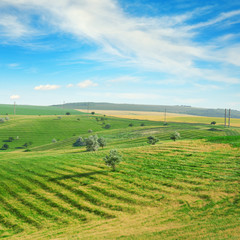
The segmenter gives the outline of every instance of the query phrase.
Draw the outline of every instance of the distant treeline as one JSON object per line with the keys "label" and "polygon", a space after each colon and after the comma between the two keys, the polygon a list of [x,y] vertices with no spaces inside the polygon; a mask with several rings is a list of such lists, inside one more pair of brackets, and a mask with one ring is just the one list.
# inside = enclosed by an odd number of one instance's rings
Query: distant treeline
{"label": "distant treeline", "polygon": [[[199,116],[214,117],[224,117],[225,110],[223,109],[217,109],[197,108],[189,106],[185,106],[181,105],[181,106],[155,105],[151,105],[129,104],[122,104],[104,103],[84,102],[80,102],[78,103],[68,103],[64,104],[64,107],[70,109],[79,109],[100,110],[106,110],[139,111],[143,111],[164,112],[166,108],[167,113],[173,113],[186,114]],[[234,118],[240,118],[240,111],[235,110],[231,110],[231,117]],[[63,107],[63,105],[54,105],[54,107]]]}

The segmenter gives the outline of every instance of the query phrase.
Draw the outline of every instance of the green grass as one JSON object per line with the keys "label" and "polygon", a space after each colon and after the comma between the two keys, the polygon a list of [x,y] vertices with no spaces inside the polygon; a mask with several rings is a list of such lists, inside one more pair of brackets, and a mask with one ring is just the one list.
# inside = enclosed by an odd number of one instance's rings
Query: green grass
{"label": "green grass", "polygon": [[[65,115],[67,111],[68,112],[73,115],[79,115],[83,114],[78,111],[71,109],[64,108],[64,109],[60,107],[40,106],[22,105],[16,105],[16,115]],[[1,104],[0,105],[0,117],[14,114],[14,107],[13,105]]]}
{"label": "green grass", "polygon": [[[121,119],[108,117],[103,121],[111,125],[110,129],[103,128],[102,121],[97,122],[95,116],[76,116],[70,115],[59,119],[55,116],[10,116],[10,120],[0,124],[0,140],[2,144],[6,143],[10,145],[10,150],[0,150],[0,237],[7,239],[163,239],[240,239],[238,220],[240,216],[239,180],[239,148],[232,148],[238,146],[240,129],[236,128],[227,129],[220,126],[215,127],[219,131],[209,131],[211,126],[204,124],[171,123],[165,127],[162,122]],[[86,152],[84,147],[72,147],[73,143],[79,135],[85,137],[89,136],[88,129],[93,129],[93,133],[106,138],[107,146],[97,152]],[[112,148],[116,148],[122,153],[124,160],[117,168],[117,172],[112,172],[104,163],[103,158]],[[147,144],[147,138],[151,134],[161,139],[157,145],[151,146]],[[169,139],[170,134],[175,131],[179,131],[182,137],[179,141],[174,142]],[[20,148],[22,144],[30,141],[34,143],[30,146],[31,152],[26,152]],[[7,138],[19,136],[19,140],[11,142],[6,142]],[[55,143],[51,142],[53,138],[60,140]],[[129,127],[129,123],[133,123],[134,127]],[[144,128],[139,125],[145,123]]]}
{"label": "green grass", "polygon": [[207,140],[211,142],[218,143],[225,143],[230,144],[235,147],[240,147],[240,136],[238,135],[234,135],[236,136],[221,136],[215,137],[217,136],[212,137],[208,137]]}

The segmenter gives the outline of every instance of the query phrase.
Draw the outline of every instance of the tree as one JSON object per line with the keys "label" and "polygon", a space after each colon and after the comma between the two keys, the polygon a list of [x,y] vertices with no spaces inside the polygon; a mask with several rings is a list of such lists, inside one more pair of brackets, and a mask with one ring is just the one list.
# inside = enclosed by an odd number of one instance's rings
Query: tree
{"label": "tree", "polygon": [[145,126],[144,122],[143,124],[142,122],[140,126]]}
{"label": "tree", "polygon": [[94,113],[96,112],[91,112],[92,115],[96,114]]}
{"label": "tree", "polygon": [[159,139],[153,136],[149,136],[148,139],[148,143],[152,145],[155,145],[159,140]]}
{"label": "tree", "polygon": [[9,146],[8,144],[4,144],[2,147],[2,150],[6,150],[10,147]]}
{"label": "tree", "polygon": [[104,160],[106,165],[112,167],[112,170],[115,171],[116,169],[116,165],[120,163],[122,160],[123,159],[121,154],[115,149],[111,149],[113,150],[110,150],[109,155],[106,155],[104,159],[102,160]]}
{"label": "tree", "polygon": [[77,147],[80,146],[84,146],[85,144],[85,142],[83,138],[81,137],[80,137],[75,141],[77,142],[73,143],[73,146]]}
{"label": "tree", "polygon": [[107,124],[103,127],[106,129],[110,129],[111,127],[111,125],[109,124]]}
{"label": "tree", "polygon": [[175,141],[178,139],[180,139],[180,133],[176,132],[172,134],[171,133],[170,139],[174,140]]}
{"label": "tree", "polygon": [[92,136],[94,135],[89,136],[89,137],[85,139],[86,146],[86,150],[89,151],[97,151],[99,147],[98,138],[98,136],[96,135]]}
{"label": "tree", "polygon": [[130,123],[129,126],[132,127],[133,127],[133,123]]}
{"label": "tree", "polygon": [[103,148],[105,145],[106,147],[106,140],[102,137],[98,138],[98,140],[99,146]]}
{"label": "tree", "polygon": [[13,137],[9,137],[8,141],[11,142],[15,139]]}
{"label": "tree", "polygon": [[66,115],[71,115],[71,113],[70,112],[66,112]]}
{"label": "tree", "polygon": [[211,124],[211,125],[215,125],[216,123],[216,121],[212,121]]}

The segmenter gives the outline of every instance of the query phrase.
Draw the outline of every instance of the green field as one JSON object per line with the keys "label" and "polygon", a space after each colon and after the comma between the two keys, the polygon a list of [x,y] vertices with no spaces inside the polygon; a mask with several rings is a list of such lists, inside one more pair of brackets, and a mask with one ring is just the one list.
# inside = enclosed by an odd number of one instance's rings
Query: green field
{"label": "green field", "polygon": [[[105,116],[89,116],[85,114],[67,116],[63,114],[60,118],[54,114],[47,116],[45,115],[9,116],[10,120],[0,124],[0,144],[9,144],[9,150],[0,150],[0,237],[7,239],[239,239],[240,202],[239,191],[239,142],[240,128],[227,128],[199,123],[170,123],[166,126],[161,122],[140,120],[122,119]],[[72,147],[78,136],[86,137],[93,134],[106,138],[107,146],[97,152],[86,152],[84,147]],[[122,153],[124,160],[113,173],[104,163],[103,158],[112,148],[116,148]],[[161,140],[155,145],[149,145],[146,138],[151,135],[157,137]],[[168,138],[175,130],[181,134],[181,139],[175,142]],[[27,142],[33,143],[26,148],[22,146]],[[103,127],[107,124],[111,124],[110,130]],[[14,139],[9,142],[9,136]],[[53,144],[52,139],[58,140]],[[90,128],[93,132],[89,133]]]}
{"label": "green field", "polygon": [[[40,106],[22,105],[16,105],[15,108],[15,114],[18,115],[65,115],[67,111],[68,112],[71,114],[76,115],[82,114],[75,110],[59,107]],[[10,115],[14,114],[14,105],[2,104],[0,104],[0,117],[5,117],[6,115]]]}

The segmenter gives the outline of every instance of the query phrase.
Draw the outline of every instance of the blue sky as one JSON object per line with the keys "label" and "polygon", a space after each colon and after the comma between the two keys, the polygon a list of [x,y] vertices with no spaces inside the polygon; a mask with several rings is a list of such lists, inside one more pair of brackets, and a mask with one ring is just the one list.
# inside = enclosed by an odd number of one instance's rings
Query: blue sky
{"label": "blue sky", "polygon": [[0,103],[11,103],[15,101],[19,104],[48,105],[66,102],[74,102],[91,101],[102,102],[177,105],[189,105],[197,107],[230,108],[240,110],[240,0],[203,0],[199,1],[187,0],[91,0],[0,0]]}

